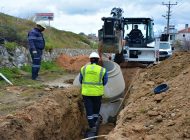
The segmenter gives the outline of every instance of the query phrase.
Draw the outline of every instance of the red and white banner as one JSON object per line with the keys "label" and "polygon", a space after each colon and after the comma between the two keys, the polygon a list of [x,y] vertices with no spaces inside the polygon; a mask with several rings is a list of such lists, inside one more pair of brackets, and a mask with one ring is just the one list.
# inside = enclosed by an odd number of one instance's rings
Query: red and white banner
{"label": "red and white banner", "polygon": [[50,20],[48,21],[53,20],[54,16],[54,13],[36,13],[35,16],[35,21],[44,20]]}

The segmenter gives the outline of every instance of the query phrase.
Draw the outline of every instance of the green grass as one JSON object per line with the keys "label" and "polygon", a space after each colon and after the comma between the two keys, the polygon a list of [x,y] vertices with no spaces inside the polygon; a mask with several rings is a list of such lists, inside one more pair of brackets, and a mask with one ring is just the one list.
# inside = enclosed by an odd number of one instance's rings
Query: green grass
{"label": "green grass", "polygon": [[14,68],[2,67],[4,68],[0,68],[0,72],[7,78],[10,79],[8,78],[13,78],[17,77],[20,73],[19,74],[19,69],[18,68]]}
{"label": "green grass", "polygon": [[64,70],[62,68],[58,66],[55,62],[49,61],[45,61],[47,62],[42,62],[41,65],[41,70],[44,71],[48,70],[49,71],[57,71]]}
{"label": "green grass", "polygon": [[8,51],[14,50],[16,45],[18,48],[18,44],[15,42],[5,42],[5,45],[4,45]]}
{"label": "green grass", "polygon": [[[29,20],[23,19],[18,18],[1,13],[0,14],[0,38],[4,38],[9,42],[13,43],[14,42],[22,46],[27,47],[28,43],[27,42],[27,37],[28,31],[35,27],[36,26],[35,23]],[[46,50],[51,50],[54,48],[90,48],[94,47],[94,45],[91,40],[86,37],[86,36],[65,31],[56,29],[57,28],[49,27],[43,32],[46,43]]]}
{"label": "green grass", "polygon": [[[29,65],[24,65],[26,66],[22,66],[21,69],[17,68],[11,68],[3,67],[5,68],[0,68],[0,72],[15,85],[32,85],[34,87],[42,88],[40,87],[43,86],[35,81],[31,80],[30,75],[31,77],[31,66]],[[63,68],[58,66],[55,62],[45,61],[47,62],[42,62],[41,65],[40,74],[50,75],[49,76],[52,77],[53,73],[54,73],[58,76],[59,74],[63,74],[65,72]],[[0,87],[3,86],[5,86],[7,84],[0,76]],[[26,72],[26,75],[23,75],[23,71]],[[57,77],[55,76],[53,76],[53,77]],[[48,79],[48,75],[47,78]]]}
{"label": "green grass", "polygon": [[26,72],[31,72],[31,66],[29,65],[25,65],[20,68],[20,69]]}
{"label": "green grass", "polygon": [[[63,71],[63,68],[59,67],[55,62],[51,61],[42,61],[40,70],[41,72],[48,71]],[[31,66],[29,65],[24,65],[26,66],[22,66],[21,69],[22,70],[26,72],[31,72]]]}

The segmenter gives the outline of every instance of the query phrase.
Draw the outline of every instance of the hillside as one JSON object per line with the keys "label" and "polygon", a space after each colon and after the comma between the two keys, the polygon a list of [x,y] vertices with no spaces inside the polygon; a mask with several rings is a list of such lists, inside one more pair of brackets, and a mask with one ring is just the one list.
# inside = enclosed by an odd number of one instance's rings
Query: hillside
{"label": "hillside", "polygon": [[[25,46],[26,48],[27,42],[27,35],[28,31],[35,27],[35,23],[29,20],[18,18],[0,13],[0,39],[4,39],[9,42],[13,43],[13,42],[19,45]],[[92,45],[92,40],[88,39],[86,36],[77,34],[70,32],[59,30],[52,27],[48,27],[46,31],[45,30],[44,35],[46,42],[46,48],[47,50],[55,48],[90,48],[94,45]]]}

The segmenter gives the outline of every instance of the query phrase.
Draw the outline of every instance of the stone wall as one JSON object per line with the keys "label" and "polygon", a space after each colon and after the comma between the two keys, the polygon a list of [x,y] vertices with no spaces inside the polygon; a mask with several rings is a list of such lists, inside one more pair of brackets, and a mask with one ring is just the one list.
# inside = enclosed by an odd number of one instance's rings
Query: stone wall
{"label": "stone wall", "polygon": [[[31,62],[31,58],[29,52],[26,48],[22,47],[17,47],[13,50],[7,50],[4,46],[0,46],[0,68],[3,67],[20,67],[26,64],[30,64]],[[88,49],[55,49],[50,52],[44,51],[43,56],[43,61],[51,61],[58,57],[58,56],[62,54],[66,54],[70,56],[87,55],[89,55],[92,51],[96,51],[98,50]]]}

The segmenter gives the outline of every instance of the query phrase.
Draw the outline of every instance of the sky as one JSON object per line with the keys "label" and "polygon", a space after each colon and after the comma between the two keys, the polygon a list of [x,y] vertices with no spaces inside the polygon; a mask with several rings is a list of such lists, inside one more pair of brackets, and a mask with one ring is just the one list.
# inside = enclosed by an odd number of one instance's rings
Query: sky
{"label": "sky", "polygon": [[[116,7],[118,8],[122,8],[124,12],[123,15],[125,17],[149,17],[154,19],[154,33],[160,33],[164,30],[164,26],[166,26],[167,21],[165,17],[168,10],[167,6],[162,4],[168,4],[169,0],[108,0],[1,0],[0,5],[0,12],[10,15],[22,18],[30,18],[36,14],[34,13],[54,13],[54,20],[50,22],[50,25],[60,30],[69,31],[76,33],[95,34],[97,35],[98,31],[103,25],[102,17],[111,17],[110,13],[112,8]],[[171,6],[171,10],[170,25],[175,25],[176,29],[179,30],[185,28],[185,24],[190,24],[190,15],[189,17],[190,11],[190,0],[170,0],[170,4],[171,3],[175,5],[177,1],[177,5]],[[47,25],[49,23],[46,21]]]}

